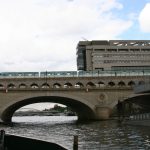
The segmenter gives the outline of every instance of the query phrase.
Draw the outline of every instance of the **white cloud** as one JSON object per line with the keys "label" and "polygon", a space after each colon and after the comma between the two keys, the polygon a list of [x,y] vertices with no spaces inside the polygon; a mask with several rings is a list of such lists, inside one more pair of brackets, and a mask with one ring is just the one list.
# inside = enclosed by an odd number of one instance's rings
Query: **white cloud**
{"label": "white cloud", "polygon": [[149,34],[150,30],[150,16],[149,18],[150,10],[150,3],[147,3],[143,9],[142,10],[139,16],[139,21],[140,27],[143,32],[148,32]]}
{"label": "white cloud", "polygon": [[79,40],[83,40],[82,37],[84,37],[90,40],[111,39],[115,39],[132,25],[132,22],[129,20],[125,20],[116,18],[113,12],[116,9],[121,10],[123,6],[115,0],[73,0],[71,1],[65,0],[12,0],[14,1],[8,0],[4,1],[0,0],[0,58],[0,71],[26,71],[57,70],[76,70],[76,46]]}

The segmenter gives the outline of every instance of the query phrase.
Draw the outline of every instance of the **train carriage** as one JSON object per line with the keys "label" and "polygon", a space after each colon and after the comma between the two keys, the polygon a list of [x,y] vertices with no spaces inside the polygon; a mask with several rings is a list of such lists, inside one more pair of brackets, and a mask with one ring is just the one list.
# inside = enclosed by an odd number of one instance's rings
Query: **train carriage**
{"label": "train carriage", "polygon": [[11,78],[24,77],[39,77],[39,72],[1,72],[0,74],[0,78]]}
{"label": "train carriage", "polygon": [[56,71],[52,72],[47,71],[43,72],[40,72],[40,77],[72,77],[77,76],[77,71]]}

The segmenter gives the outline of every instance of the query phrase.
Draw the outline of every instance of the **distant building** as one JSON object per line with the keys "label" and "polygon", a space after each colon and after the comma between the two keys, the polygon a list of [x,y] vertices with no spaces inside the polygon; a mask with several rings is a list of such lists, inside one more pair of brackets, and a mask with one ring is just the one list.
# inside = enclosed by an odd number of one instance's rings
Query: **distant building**
{"label": "distant building", "polygon": [[139,69],[141,70],[150,69],[150,40],[120,40],[100,41],[101,40],[96,41],[92,40],[94,41],[79,41],[78,45],[77,46],[77,69],[80,70],[88,71],[101,70],[135,70]]}

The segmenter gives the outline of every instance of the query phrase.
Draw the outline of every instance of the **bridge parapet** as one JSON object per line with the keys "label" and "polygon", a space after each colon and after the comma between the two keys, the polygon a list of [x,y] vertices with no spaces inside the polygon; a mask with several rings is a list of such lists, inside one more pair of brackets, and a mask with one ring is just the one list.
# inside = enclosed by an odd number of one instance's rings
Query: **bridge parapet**
{"label": "bridge parapet", "polygon": [[18,92],[21,91],[27,92],[28,91],[58,91],[56,92],[63,91],[83,91],[90,92],[94,91],[98,90],[96,91],[103,90],[101,91],[115,90],[113,91],[118,90],[132,90],[132,87],[101,87],[103,88],[99,87],[101,88],[96,87],[98,88],[95,87],[91,88],[93,87],[89,88],[84,87],[82,88],[42,88],[38,87],[40,88],[14,88],[4,89],[0,89],[0,92],[6,92],[4,93],[16,91]]}
{"label": "bridge parapet", "polygon": [[33,78],[1,78],[0,81],[0,89],[13,89],[17,88],[24,89],[32,88],[34,89],[39,88],[43,89],[62,88],[66,88],[73,89],[71,88],[79,89],[84,88],[88,89],[93,88],[115,88],[113,87],[122,88],[129,88],[134,86],[135,85],[143,84],[145,83],[145,79],[148,80],[150,76],[114,76],[112,77],[62,77],[58,78],[52,77],[47,78],[43,77],[44,78],[39,77]]}

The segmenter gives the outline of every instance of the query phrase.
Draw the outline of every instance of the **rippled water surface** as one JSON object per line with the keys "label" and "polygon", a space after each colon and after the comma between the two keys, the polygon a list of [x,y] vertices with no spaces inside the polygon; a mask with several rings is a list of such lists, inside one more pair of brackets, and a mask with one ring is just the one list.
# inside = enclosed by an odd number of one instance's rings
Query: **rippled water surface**
{"label": "rippled water surface", "polygon": [[79,150],[111,150],[109,149],[118,150],[138,150],[136,149],[145,150],[149,150],[150,148],[150,127],[130,126],[125,125],[125,126],[120,124],[115,121],[101,121],[91,122],[77,123],[77,118],[75,117],[57,116],[29,116],[27,117],[13,117],[13,122],[15,122],[13,126],[10,127],[6,126],[0,126],[1,129],[5,129],[6,133],[7,133],[35,138],[36,138],[52,142],[56,142],[57,144],[61,145],[70,150],[72,149],[73,145],[73,136],[78,134],[79,138]]}

